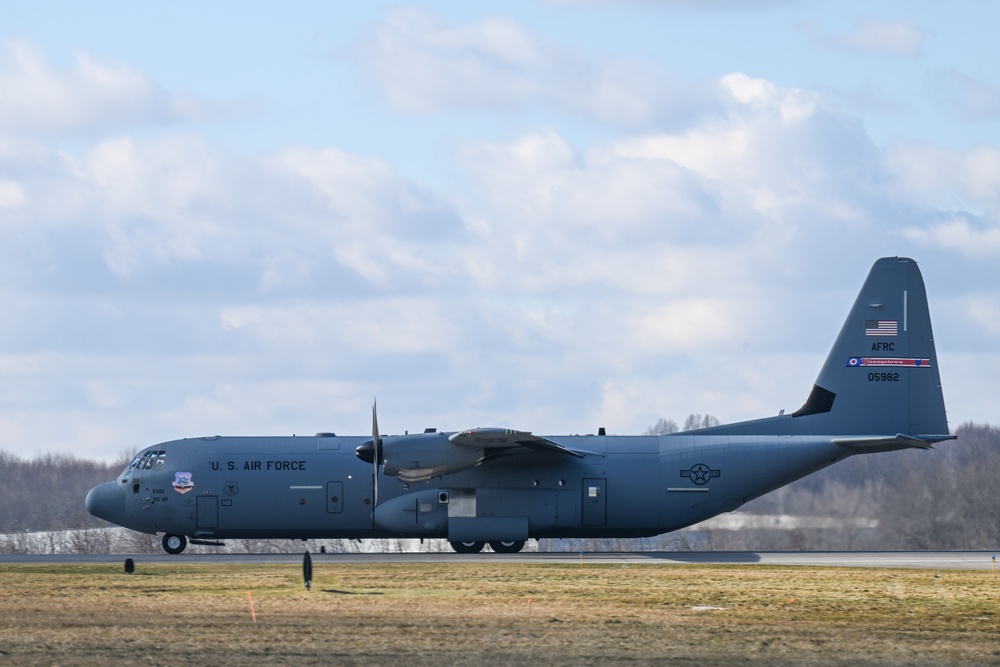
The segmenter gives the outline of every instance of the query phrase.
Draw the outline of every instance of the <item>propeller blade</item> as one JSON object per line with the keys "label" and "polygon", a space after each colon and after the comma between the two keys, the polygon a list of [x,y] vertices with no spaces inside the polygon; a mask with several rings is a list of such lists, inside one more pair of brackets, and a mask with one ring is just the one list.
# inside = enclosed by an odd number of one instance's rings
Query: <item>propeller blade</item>
{"label": "propeller blade", "polygon": [[381,445],[377,420],[377,399],[373,403],[372,433],[373,451],[374,490],[373,507],[373,512],[377,505],[378,495],[378,490],[379,464],[381,456]]}

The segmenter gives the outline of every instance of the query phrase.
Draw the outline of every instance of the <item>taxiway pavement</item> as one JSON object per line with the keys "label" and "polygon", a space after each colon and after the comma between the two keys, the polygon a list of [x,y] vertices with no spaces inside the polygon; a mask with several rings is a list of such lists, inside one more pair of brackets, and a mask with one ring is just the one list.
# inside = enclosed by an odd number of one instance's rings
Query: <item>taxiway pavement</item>
{"label": "taxiway pavement", "polygon": [[[310,551],[313,562],[365,564],[370,563],[496,563],[501,562],[594,564],[631,566],[685,564],[810,566],[827,567],[995,570],[995,552],[986,551],[779,552],[525,552],[518,554],[498,554],[490,552],[469,555],[446,552],[424,553],[319,553]],[[136,563],[165,564],[288,564],[301,562],[305,549],[301,551],[278,554],[215,554],[191,553],[178,555],[158,554],[0,554],[0,563],[107,564],[121,563],[129,557]]]}

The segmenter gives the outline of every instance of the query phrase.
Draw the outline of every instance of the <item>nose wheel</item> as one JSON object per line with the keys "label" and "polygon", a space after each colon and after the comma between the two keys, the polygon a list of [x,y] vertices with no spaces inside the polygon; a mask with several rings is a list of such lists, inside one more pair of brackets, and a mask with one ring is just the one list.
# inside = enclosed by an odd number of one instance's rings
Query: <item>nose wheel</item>
{"label": "nose wheel", "polygon": [[176,555],[182,553],[185,549],[187,545],[187,539],[184,535],[168,534],[164,534],[162,541],[162,545],[165,551],[169,554]]}

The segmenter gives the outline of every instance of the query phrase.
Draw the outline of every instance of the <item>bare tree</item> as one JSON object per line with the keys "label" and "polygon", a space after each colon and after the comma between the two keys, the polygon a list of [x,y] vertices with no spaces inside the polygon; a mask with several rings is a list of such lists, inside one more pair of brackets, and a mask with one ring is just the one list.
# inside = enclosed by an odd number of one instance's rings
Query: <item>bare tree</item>
{"label": "bare tree", "polygon": [[646,429],[641,435],[665,435],[675,433],[679,431],[677,424],[672,420],[668,420],[664,418],[660,418],[654,425]]}
{"label": "bare tree", "polygon": [[683,429],[685,431],[716,426],[720,424],[719,420],[715,417],[709,414],[703,415],[692,413],[686,418]]}

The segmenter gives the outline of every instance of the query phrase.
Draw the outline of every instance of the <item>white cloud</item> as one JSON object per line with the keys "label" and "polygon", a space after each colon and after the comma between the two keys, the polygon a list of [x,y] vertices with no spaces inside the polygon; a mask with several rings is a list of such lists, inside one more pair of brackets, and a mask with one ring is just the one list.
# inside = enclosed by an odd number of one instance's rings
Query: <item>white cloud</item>
{"label": "white cloud", "polygon": [[693,297],[666,303],[642,315],[629,325],[634,344],[648,353],[667,349],[681,351],[711,348],[724,341],[731,340],[736,332],[736,322],[742,319],[738,302],[731,299],[715,299]]}
{"label": "white cloud", "polygon": [[1000,222],[1000,148],[984,145],[964,152],[946,149],[932,145],[910,144],[897,144],[885,149],[883,160],[887,172],[893,179],[893,195],[903,201],[914,202],[931,209],[946,210],[964,209],[990,218],[995,222]]}
{"label": "white cloud", "polygon": [[131,68],[119,65],[101,63],[88,54],[81,52],[76,54],[72,68],[61,69],[53,68],[40,52],[24,41],[10,40],[3,44],[0,59],[0,132],[44,131],[68,132],[98,128],[112,128],[131,123],[160,122],[190,117],[196,113],[198,105],[192,98],[168,93],[160,88],[145,76]]}
{"label": "white cloud", "polygon": [[715,103],[713,90],[674,80],[665,72],[639,62],[584,56],[539,36],[511,18],[490,16],[468,25],[452,25],[421,9],[410,8],[393,11],[375,30],[358,55],[358,67],[370,73],[390,103],[402,110],[424,112],[459,109],[507,109],[542,104],[616,125],[634,125],[688,120],[699,110]]}
{"label": "white cloud", "polygon": [[226,276],[232,290],[234,277],[242,290],[276,291],[321,288],[338,270],[382,286],[402,279],[414,285],[444,281],[453,276],[458,263],[444,260],[462,234],[461,222],[439,196],[399,175],[385,162],[351,155],[331,149],[293,149],[251,158],[229,153],[194,136],[169,136],[150,141],[121,138],[98,142],[80,155],[48,156],[35,165],[27,182],[0,181],[0,210],[18,210],[20,215],[5,219],[6,227],[22,229],[24,248],[6,247],[10,264],[18,265],[27,260],[22,251],[43,252],[64,272],[91,262],[94,251],[113,276],[129,282],[155,276],[169,281],[182,274],[217,280]]}
{"label": "white cloud", "polygon": [[373,44],[369,45],[374,57],[372,63],[390,101],[401,108],[426,111],[470,104],[517,103],[541,93],[539,84],[529,72],[545,59],[546,47],[512,19],[491,16],[473,27],[452,27],[424,10],[409,8],[393,11],[376,30]]}
{"label": "white cloud", "polygon": [[[606,151],[596,151],[584,156],[576,154],[561,136],[552,131],[527,134],[505,145],[484,143],[465,145],[461,157],[462,163],[489,199],[490,209],[505,216],[504,230],[518,232],[541,239],[570,234],[581,234],[577,241],[619,245],[665,232],[664,227],[672,227],[675,234],[686,235],[688,221],[701,218],[713,204],[702,190],[698,178],[671,162],[625,159]],[[515,252],[531,252],[530,243],[514,247]]]}
{"label": "white cloud", "polygon": [[[736,74],[722,78],[719,85],[730,101],[723,118],[709,117],[690,131],[634,135],[576,151],[555,131],[532,132],[505,144],[481,142],[464,146],[459,158],[473,184],[467,189],[463,213],[493,252],[476,258],[474,274],[494,284],[505,281],[528,290],[599,288],[628,292],[677,293],[692,289],[711,290],[760,263],[799,267],[801,246],[824,242],[843,244],[847,233],[882,233],[873,229],[872,205],[883,206],[869,194],[872,183],[884,180],[876,151],[858,122],[829,111],[819,95]],[[893,219],[877,221],[884,226],[898,224]]]}
{"label": "white cloud", "polygon": [[294,345],[318,353],[325,348],[338,350],[338,354],[369,354],[398,355],[447,352],[459,344],[463,329],[455,313],[450,311],[442,301],[425,297],[399,297],[362,300],[300,300],[275,306],[251,305],[225,308],[219,315],[223,325],[268,345]]}
{"label": "white cloud", "polygon": [[[965,305],[970,319],[986,334],[993,339],[1000,335],[1000,306],[995,299],[990,298],[986,295],[978,294],[975,298],[967,300]],[[1000,238],[993,238],[994,250],[1000,249]],[[995,289],[996,285],[990,285],[987,289]]]}
{"label": "white cloud", "polygon": [[996,122],[1000,117],[1000,86],[994,83],[970,77],[955,71],[947,71],[930,76],[927,84],[930,90],[930,97],[937,99],[943,106],[952,109],[961,119],[980,122]]}
{"label": "white cloud", "polygon": [[20,183],[10,180],[0,180],[0,209],[8,208],[21,207],[27,205],[28,201],[27,195],[24,188]]}
{"label": "white cloud", "polygon": [[837,33],[823,34],[813,25],[804,25],[801,30],[816,43],[825,48],[850,51],[862,55],[892,55],[908,57],[916,57],[921,55],[926,34],[911,22],[902,20],[896,21],[887,21],[876,19],[867,19],[857,24],[853,29]]}
{"label": "white cloud", "polygon": [[1000,259],[1000,224],[974,225],[968,219],[957,217],[922,227],[913,227],[905,229],[903,233],[913,243],[931,248],[941,248],[957,252],[968,257],[979,258]]}

